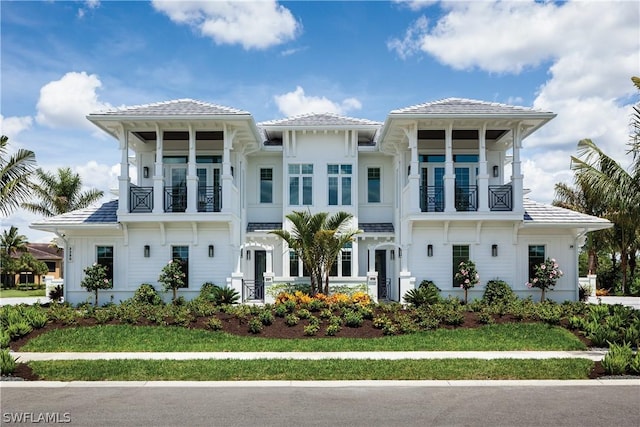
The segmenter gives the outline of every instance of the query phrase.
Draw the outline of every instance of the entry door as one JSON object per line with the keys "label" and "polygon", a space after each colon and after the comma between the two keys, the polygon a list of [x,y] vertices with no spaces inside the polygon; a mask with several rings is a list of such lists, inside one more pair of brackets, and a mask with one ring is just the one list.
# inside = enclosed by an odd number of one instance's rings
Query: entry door
{"label": "entry door", "polygon": [[220,182],[220,168],[210,165],[202,167],[203,166],[197,167],[198,185],[198,212],[219,212],[220,210],[221,195]]}
{"label": "entry door", "polygon": [[264,299],[264,274],[266,271],[266,251],[262,250],[255,250],[254,253],[254,280],[255,286],[253,299],[260,300]]}
{"label": "entry door", "polygon": [[388,299],[387,267],[387,250],[375,250],[375,270],[378,274],[378,300],[384,300]]}
{"label": "entry door", "polygon": [[423,167],[421,171],[421,185],[423,192],[421,199],[421,210],[424,212],[440,212],[444,211],[444,167],[438,167],[431,166],[427,167]]}
{"label": "entry door", "polygon": [[186,211],[187,197],[186,183],[187,169],[186,165],[170,165],[166,167],[165,174],[165,181],[169,188],[165,188],[165,210],[168,212],[182,212]]}

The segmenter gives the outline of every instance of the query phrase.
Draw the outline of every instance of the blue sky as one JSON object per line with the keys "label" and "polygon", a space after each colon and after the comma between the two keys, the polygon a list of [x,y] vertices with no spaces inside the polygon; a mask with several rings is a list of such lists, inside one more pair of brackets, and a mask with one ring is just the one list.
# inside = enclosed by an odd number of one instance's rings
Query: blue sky
{"label": "blue sky", "polygon": [[[257,122],[313,111],[330,111],[345,115],[381,121],[393,109],[449,97],[461,97],[533,107],[557,113],[558,117],[524,143],[523,164],[526,186],[535,200],[551,202],[556,181],[571,182],[570,159],[580,138],[591,138],[616,159],[628,164],[625,154],[631,105],[639,101],[629,77],[640,74],[640,7],[637,2],[490,2],[376,1],[334,2],[228,2],[92,1],[0,2],[1,67],[1,127],[13,147],[35,150],[39,165],[48,171],[67,165],[82,175],[84,184],[107,191],[117,185],[119,154],[116,141],[102,134],[83,117],[104,108],[186,98],[192,98],[251,111]],[[32,241],[49,241],[50,235],[27,229],[34,216],[19,211],[1,222],[2,229],[14,224]]]}

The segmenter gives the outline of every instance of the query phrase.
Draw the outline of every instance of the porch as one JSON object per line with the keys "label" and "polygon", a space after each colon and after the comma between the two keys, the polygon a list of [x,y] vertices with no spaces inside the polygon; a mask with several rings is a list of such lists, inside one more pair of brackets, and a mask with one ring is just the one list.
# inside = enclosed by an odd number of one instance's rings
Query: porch
{"label": "porch", "polygon": [[[445,212],[446,196],[444,186],[420,186],[420,206],[421,212]],[[513,193],[511,184],[503,185],[488,185],[488,207],[490,211],[497,211],[504,212],[513,210]],[[479,206],[479,189],[477,185],[464,187],[456,186],[454,194],[454,207],[457,212],[477,211]]]}

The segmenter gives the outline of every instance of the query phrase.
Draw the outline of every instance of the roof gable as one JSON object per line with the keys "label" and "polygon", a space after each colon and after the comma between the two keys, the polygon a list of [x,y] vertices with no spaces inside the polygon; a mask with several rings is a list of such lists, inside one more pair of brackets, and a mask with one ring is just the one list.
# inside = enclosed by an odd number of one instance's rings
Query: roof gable
{"label": "roof gable", "polygon": [[113,200],[100,205],[77,210],[60,215],[43,219],[43,220],[34,222],[33,225],[36,226],[62,225],[61,226],[67,225],[92,224],[117,224],[117,216],[118,200]]}
{"label": "roof gable", "polygon": [[349,117],[327,112],[328,113],[314,113],[292,116],[287,118],[262,122],[257,125],[266,127],[273,126],[289,126],[294,127],[298,126],[302,127],[307,126],[340,126],[344,127],[353,126],[381,126],[383,123],[372,121],[372,120]]}
{"label": "roof gable", "polygon": [[545,114],[552,114],[554,113],[544,112],[530,108],[470,99],[458,98],[448,98],[440,100],[416,105],[390,111],[392,115],[410,114],[439,115],[482,115],[489,114],[493,115],[500,114],[516,115]]}
{"label": "roof gable", "polygon": [[191,99],[179,99],[174,100],[134,106],[126,106],[94,113],[90,114],[89,117],[98,116],[128,116],[143,117],[150,116],[154,117],[161,116],[200,116],[223,115],[250,115],[245,111],[229,107],[213,104]]}

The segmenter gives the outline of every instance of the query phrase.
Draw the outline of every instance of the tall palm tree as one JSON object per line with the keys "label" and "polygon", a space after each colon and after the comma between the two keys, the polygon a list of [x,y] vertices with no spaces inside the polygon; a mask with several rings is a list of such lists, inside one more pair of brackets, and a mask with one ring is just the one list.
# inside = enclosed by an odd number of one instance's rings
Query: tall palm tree
{"label": "tall palm tree", "polygon": [[22,207],[34,213],[47,217],[58,215],[75,210],[84,208],[101,199],[103,195],[102,191],[95,189],[91,189],[82,193],[82,181],[78,173],[73,173],[71,169],[67,168],[59,168],[56,173],[48,172],[38,169],[35,173],[38,183],[34,184],[34,195],[40,202],[27,203],[23,203]]}
{"label": "tall palm tree", "polygon": [[28,199],[30,195],[30,179],[32,174],[36,168],[36,160],[34,152],[26,149],[20,149],[10,156],[8,154],[8,137],[3,134],[0,138],[0,214],[7,216],[11,214],[13,210],[20,206],[20,203]]}
{"label": "tall palm tree", "polygon": [[312,294],[322,291],[324,282],[324,292],[328,294],[329,276],[331,268],[335,262],[338,254],[347,243],[353,241],[353,237],[361,231],[347,228],[352,215],[345,212],[339,212],[331,216],[325,212],[313,214],[303,211],[295,211],[285,217],[292,223],[292,231],[282,230],[275,230],[270,233],[280,236],[298,256],[303,262],[305,268],[310,274]]}
{"label": "tall palm tree", "polygon": [[7,230],[5,229],[0,236],[0,261],[1,281],[3,285],[8,285],[13,286],[13,275],[14,271],[17,267],[17,262],[12,259],[12,255],[15,255],[19,252],[25,252],[28,250],[27,246],[28,242],[26,236],[18,233],[18,227],[12,226]]}
{"label": "tall palm tree", "polygon": [[640,169],[633,169],[633,173],[629,173],[618,163],[603,152],[589,139],[583,139],[578,144],[578,157],[571,156],[572,169],[576,171],[576,176],[589,190],[602,197],[602,202],[606,207],[606,217],[614,223],[614,232],[619,236],[616,240],[621,257],[622,283],[622,292],[625,293],[628,275],[627,271],[630,249],[636,240],[639,227],[640,209]]}

